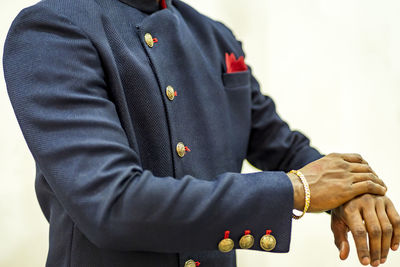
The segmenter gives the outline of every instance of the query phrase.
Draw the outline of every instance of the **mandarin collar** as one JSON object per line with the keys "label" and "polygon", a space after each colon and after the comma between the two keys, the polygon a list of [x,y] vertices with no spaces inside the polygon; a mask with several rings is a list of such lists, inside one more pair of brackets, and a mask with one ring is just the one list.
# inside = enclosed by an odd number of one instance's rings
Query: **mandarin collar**
{"label": "mandarin collar", "polygon": [[[160,4],[162,0],[160,0],[160,2],[159,4],[157,0],[118,0],[128,5],[138,9],[144,12],[149,13],[151,13],[160,10]],[[171,4],[172,0],[165,0],[167,6],[168,8]]]}

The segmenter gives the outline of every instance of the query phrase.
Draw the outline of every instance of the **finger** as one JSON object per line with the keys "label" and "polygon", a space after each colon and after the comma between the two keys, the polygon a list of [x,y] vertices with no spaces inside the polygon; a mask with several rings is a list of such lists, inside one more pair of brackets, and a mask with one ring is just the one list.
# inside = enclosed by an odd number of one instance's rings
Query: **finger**
{"label": "finger", "polygon": [[368,181],[359,182],[352,184],[351,189],[352,189],[353,197],[363,194],[369,193],[372,194],[381,195],[385,195],[387,189],[384,187],[370,180],[366,180]]}
{"label": "finger", "polygon": [[341,260],[346,260],[349,255],[350,251],[350,247],[349,242],[347,238],[347,230],[342,231],[342,230],[336,233],[334,231],[335,240],[335,244],[336,246],[339,250],[339,256]]}
{"label": "finger", "polygon": [[359,163],[355,163],[351,162],[353,163],[349,163],[349,165],[351,172],[360,173],[373,173],[373,171],[371,167],[367,164]]}
{"label": "finger", "polygon": [[362,158],[362,156],[361,155],[354,153],[347,153],[345,154],[341,154],[342,159],[348,162],[357,163],[369,164]]}
{"label": "finger", "polygon": [[381,254],[382,231],[381,228],[380,223],[376,214],[375,205],[368,205],[365,207],[363,207],[363,216],[367,230],[369,239],[370,257],[372,267],[373,266],[377,266],[380,264]]}
{"label": "finger", "polygon": [[382,179],[379,178],[379,177],[371,167],[367,164],[354,163],[350,163],[349,166],[351,172],[356,173],[370,173],[380,182],[376,182],[387,188],[385,184]]}
{"label": "finger", "polygon": [[378,200],[376,204],[376,210],[377,214],[381,227],[382,231],[381,250],[381,263],[385,262],[387,258],[391,244],[393,230],[392,225],[390,221],[386,212],[386,209],[385,204],[383,200]]}
{"label": "finger", "polygon": [[370,264],[370,257],[367,242],[367,234],[365,226],[361,217],[361,213],[357,212],[350,218],[348,225],[352,233],[353,237],[356,247],[359,260],[361,264],[366,265]]}
{"label": "finger", "polygon": [[341,260],[346,260],[349,254],[350,248],[347,236],[348,231],[348,227],[342,222],[336,221],[337,222],[332,222],[332,228],[331,226],[334,235],[335,243],[335,244],[339,250],[339,256]]}
{"label": "finger", "polygon": [[353,183],[356,183],[370,180],[371,181],[382,186],[386,188],[386,186],[381,179],[378,178],[375,174],[371,173],[356,173],[352,175]]}
{"label": "finger", "polygon": [[393,229],[393,233],[391,245],[392,250],[396,251],[399,247],[400,239],[400,217],[393,204],[389,199],[387,199],[386,210],[387,215],[392,225]]}

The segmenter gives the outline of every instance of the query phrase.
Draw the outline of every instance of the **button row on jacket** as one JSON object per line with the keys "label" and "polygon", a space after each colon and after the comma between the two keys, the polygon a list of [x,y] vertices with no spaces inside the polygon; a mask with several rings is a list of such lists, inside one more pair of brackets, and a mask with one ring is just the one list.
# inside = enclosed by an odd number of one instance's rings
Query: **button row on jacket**
{"label": "button row on jacket", "polygon": [[[181,157],[181,158],[185,156],[187,150],[189,151],[185,145],[181,142],[179,142],[176,147],[176,151],[179,157]],[[174,88],[170,85],[168,85],[165,92],[167,97],[170,101],[173,101],[177,95],[177,94]],[[154,45],[155,39],[150,33],[146,33],[144,37],[146,43],[151,49]]]}
{"label": "button row on jacket", "polygon": [[[274,249],[276,245],[276,241],[275,237],[271,235],[271,231],[267,230],[265,235],[261,237],[260,241],[260,245],[262,249],[266,251],[270,251]],[[224,239],[221,240],[218,245],[219,250],[224,253],[229,252],[234,248],[234,241],[230,238],[229,237],[230,232],[226,230]],[[244,249],[248,249],[254,246],[254,237],[251,235],[249,230],[245,230],[245,235],[243,235],[240,240],[239,243],[240,248]]]}

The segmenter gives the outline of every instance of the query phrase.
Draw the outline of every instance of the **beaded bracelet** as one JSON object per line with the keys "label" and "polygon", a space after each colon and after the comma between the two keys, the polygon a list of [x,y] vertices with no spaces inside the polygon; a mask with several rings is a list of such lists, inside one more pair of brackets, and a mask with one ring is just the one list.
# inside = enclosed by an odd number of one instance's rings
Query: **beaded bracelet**
{"label": "beaded bracelet", "polygon": [[291,170],[290,173],[292,173],[299,177],[303,185],[305,193],[305,203],[303,213],[300,215],[295,215],[293,212],[292,217],[297,220],[303,217],[304,215],[307,211],[310,205],[310,191],[308,183],[305,177],[300,171],[296,170]]}

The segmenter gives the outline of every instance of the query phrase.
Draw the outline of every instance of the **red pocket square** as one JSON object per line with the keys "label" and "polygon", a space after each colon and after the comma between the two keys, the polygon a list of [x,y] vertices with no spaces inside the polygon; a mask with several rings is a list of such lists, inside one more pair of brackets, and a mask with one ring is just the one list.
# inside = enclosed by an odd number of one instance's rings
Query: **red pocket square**
{"label": "red pocket square", "polygon": [[247,71],[248,69],[248,68],[244,61],[244,57],[242,56],[240,56],[237,60],[236,58],[234,54],[235,53],[228,54],[230,53],[225,53],[225,57],[227,73],[232,73],[236,72]]}

